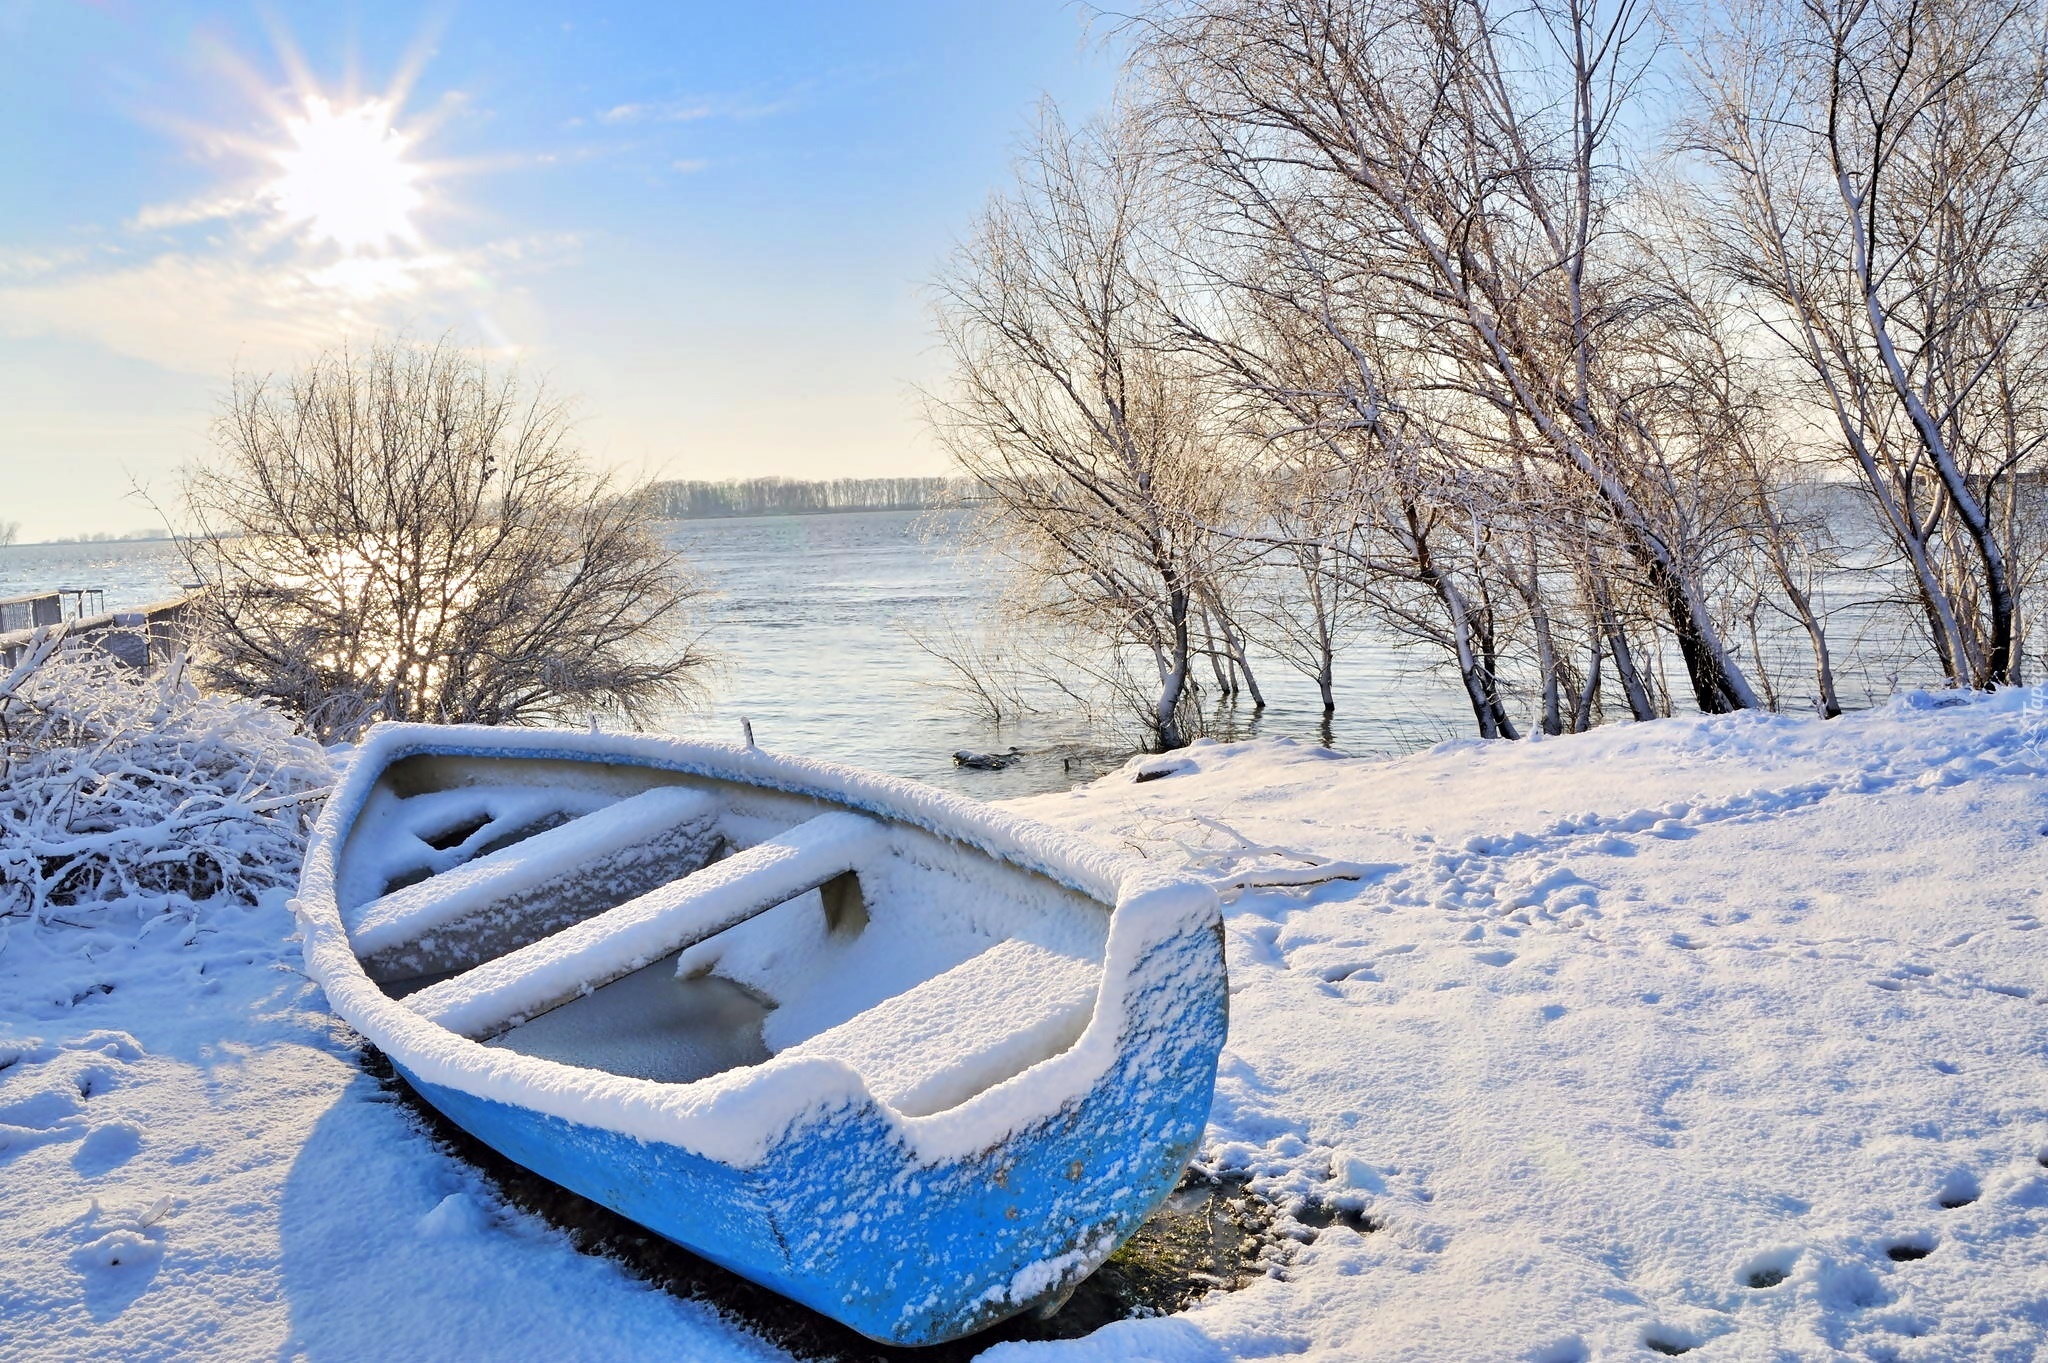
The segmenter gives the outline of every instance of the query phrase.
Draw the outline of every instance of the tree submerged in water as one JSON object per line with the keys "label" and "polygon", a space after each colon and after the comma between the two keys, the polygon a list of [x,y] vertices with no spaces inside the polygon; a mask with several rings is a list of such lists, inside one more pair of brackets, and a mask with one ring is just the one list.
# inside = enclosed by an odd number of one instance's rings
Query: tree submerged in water
{"label": "tree submerged in water", "polygon": [[588,468],[571,442],[563,404],[456,345],[391,342],[329,352],[287,377],[238,375],[215,431],[220,460],[186,471],[182,493],[196,533],[185,545],[188,563],[206,590],[200,625],[207,673],[215,685],[286,704],[325,740],[351,739],[376,720],[511,724],[578,721],[600,712],[640,721],[689,697],[702,655],[687,624],[701,587],[657,536],[645,489],[623,489]]}

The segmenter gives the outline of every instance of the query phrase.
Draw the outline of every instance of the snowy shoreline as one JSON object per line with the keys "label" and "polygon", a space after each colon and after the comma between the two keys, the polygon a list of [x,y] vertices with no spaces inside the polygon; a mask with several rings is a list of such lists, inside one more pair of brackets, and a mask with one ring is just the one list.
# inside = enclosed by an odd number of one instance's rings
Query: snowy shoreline
{"label": "snowy shoreline", "polygon": [[[1271,1277],[1175,1316],[1118,1323],[1080,1341],[996,1345],[995,1363],[1270,1357],[1443,1360],[1746,1359],[2029,1359],[2048,1341],[2048,974],[2040,886],[2048,882],[2048,718],[2028,692],[1912,697],[1833,722],[1759,715],[1674,719],[1513,746],[1459,741],[1394,761],[1347,759],[1286,741],[1195,745],[1172,777],[1134,784],[1135,769],[1012,807],[1083,835],[1222,875],[1277,859],[1246,844],[1359,863],[1364,880],[1240,894],[1226,909],[1234,1015],[1204,1157],[1282,1204],[1313,1197],[1369,1215],[1377,1231],[1324,1230]],[[494,1198],[474,1171],[444,1155],[352,1060],[351,1042],[302,973],[281,894],[257,909],[209,912],[198,929],[13,930],[0,953],[0,1350],[5,1358],[390,1358],[420,1358],[783,1357],[704,1307],[649,1288]]]}

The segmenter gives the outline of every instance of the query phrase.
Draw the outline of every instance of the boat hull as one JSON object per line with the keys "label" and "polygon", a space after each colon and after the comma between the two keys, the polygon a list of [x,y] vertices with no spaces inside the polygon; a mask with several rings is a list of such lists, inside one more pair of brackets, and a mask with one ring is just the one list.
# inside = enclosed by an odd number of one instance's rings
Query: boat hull
{"label": "boat hull", "polygon": [[[393,1063],[419,1095],[464,1130],[515,1162],[721,1265],[882,1342],[932,1345],[973,1333],[1040,1302],[1058,1299],[1101,1264],[1172,1191],[1199,1144],[1210,1106],[1222,1023],[1221,993],[1171,988],[1181,1002],[1083,1098],[976,1157],[927,1165],[872,1108],[850,1107],[792,1126],[756,1167],[729,1166],[674,1145],[646,1142],[426,1082]],[[1146,964],[1163,977],[1200,973],[1215,946],[1201,942],[1168,942]]]}
{"label": "boat hull", "polygon": [[[1171,1192],[1203,1135],[1228,1018],[1220,919],[1210,890],[1100,853],[1041,827],[906,783],[763,754],[638,736],[582,736],[568,756],[683,773],[804,795],[923,829],[1114,905],[1095,1014],[1079,1042],[952,1110],[912,1119],[876,1100],[851,1070],[776,1062],[687,1084],[659,1084],[585,1072],[492,1049],[425,1022],[362,973],[333,897],[338,853],[381,768],[419,753],[526,758],[555,754],[544,734],[394,726],[372,735],[316,831],[299,904],[309,968],[341,1015],[367,1037],[426,1102],[505,1157],[719,1264],[885,1343],[923,1345],[954,1339],[1063,1296],[1105,1260]],[[732,1112],[765,1134],[751,1143],[734,1135]]]}

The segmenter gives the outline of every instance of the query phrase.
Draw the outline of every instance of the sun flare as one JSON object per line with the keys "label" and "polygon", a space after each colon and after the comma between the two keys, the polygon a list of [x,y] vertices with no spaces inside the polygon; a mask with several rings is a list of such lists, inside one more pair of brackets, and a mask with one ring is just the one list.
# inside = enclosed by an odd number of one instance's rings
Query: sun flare
{"label": "sun flare", "polygon": [[285,120],[292,145],[275,154],[282,173],[271,187],[271,196],[286,220],[303,227],[314,239],[328,241],[349,252],[375,251],[417,237],[410,217],[421,204],[420,169],[405,158],[413,140],[392,126],[393,104],[382,100],[367,100],[349,107],[337,107],[321,96],[308,96],[301,116]]}

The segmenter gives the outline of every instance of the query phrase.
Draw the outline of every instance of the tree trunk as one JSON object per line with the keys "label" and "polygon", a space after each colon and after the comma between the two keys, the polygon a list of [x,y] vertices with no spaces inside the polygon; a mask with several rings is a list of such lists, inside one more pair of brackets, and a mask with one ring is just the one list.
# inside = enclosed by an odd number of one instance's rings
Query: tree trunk
{"label": "tree trunk", "polygon": [[1227,612],[1219,605],[1216,611],[1218,626],[1231,661],[1239,674],[1256,710],[1264,710],[1266,703],[1249,661],[1244,637],[1241,632],[1235,629]]}
{"label": "tree trunk", "polygon": [[1542,705],[1540,724],[1544,733],[1554,736],[1562,732],[1560,706],[1559,665],[1547,611],[1533,600],[1532,592],[1531,619],[1537,650],[1538,665],[1542,681]]}
{"label": "tree trunk", "polygon": [[1176,587],[1169,592],[1169,620],[1172,632],[1169,655],[1160,659],[1161,685],[1152,718],[1154,734],[1161,751],[1185,746],[1187,741],[1180,724],[1178,713],[1188,682],[1191,661],[1188,596],[1184,589]]}
{"label": "tree trunk", "polygon": [[1618,615],[1603,594],[1600,604],[1601,625],[1633,719],[1641,722],[1657,718],[1657,711],[1641,674],[1634,661],[1632,650]]}
{"label": "tree trunk", "polygon": [[1594,706],[1600,687],[1603,652],[1597,633],[1589,648],[1589,662],[1584,684],[1581,689],[1574,709],[1572,723],[1573,731],[1582,733],[1591,729]]}

